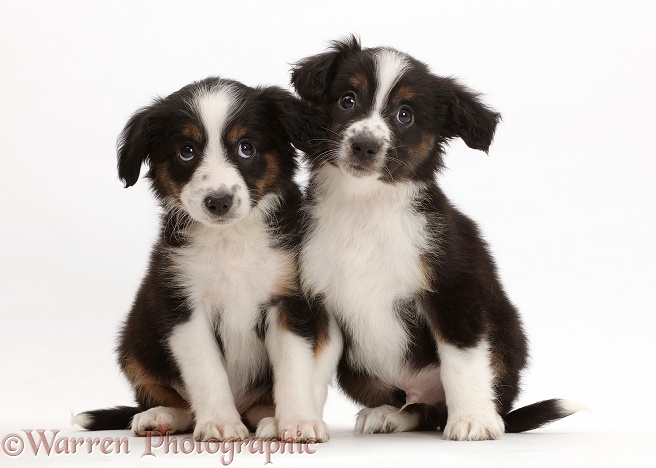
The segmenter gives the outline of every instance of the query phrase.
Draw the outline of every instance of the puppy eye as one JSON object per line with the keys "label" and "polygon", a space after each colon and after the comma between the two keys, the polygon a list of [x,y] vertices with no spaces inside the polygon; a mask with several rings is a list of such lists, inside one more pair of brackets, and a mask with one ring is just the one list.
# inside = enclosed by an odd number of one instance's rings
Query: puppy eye
{"label": "puppy eye", "polygon": [[399,123],[403,125],[408,125],[413,122],[413,114],[411,110],[407,108],[401,108],[398,112],[396,117]]}
{"label": "puppy eye", "polygon": [[238,155],[244,159],[248,159],[252,157],[255,153],[255,147],[250,143],[243,140],[239,142],[238,149]]}
{"label": "puppy eye", "polygon": [[194,159],[195,155],[195,153],[194,148],[190,145],[184,145],[179,149],[178,154],[179,159],[184,162],[189,162]]}
{"label": "puppy eye", "polygon": [[354,93],[350,92],[345,94],[341,97],[340,98],[338,102],[340,107],[343,109],[349,109],[353,108],[356,104],[356,101]]}

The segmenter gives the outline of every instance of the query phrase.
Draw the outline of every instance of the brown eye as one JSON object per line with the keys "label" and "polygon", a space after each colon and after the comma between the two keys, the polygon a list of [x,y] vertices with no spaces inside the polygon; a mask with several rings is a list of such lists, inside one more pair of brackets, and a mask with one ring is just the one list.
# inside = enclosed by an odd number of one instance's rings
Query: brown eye
{"label": "brown eye", "polygon": [[402,108],[398,111],[397,116],[397,121],[403,125],[408,125],[413,122],[413,114],[411,110],[407,108]]}
{"label": "brown eye", "polygon": [[239,143],[238,150],[238,155],[244,159],[248,159],[252,157],[255,153],[255,149],[254,147],[250,142],[241,140]]}
{"label": "brown eye", "polygon": [[178,156],[181,161],[186,163],[191,161],[195,158],[195,153],[194,148],[190,145],[185,145],[180,148],[178,152]]}
{"label": "brown eye", "polygon": [[340,107],[343,109],[349,109],[353,108],[356,104],[356,101],[354,93],[350,92],[344,95],[340,98],[338,102]]}

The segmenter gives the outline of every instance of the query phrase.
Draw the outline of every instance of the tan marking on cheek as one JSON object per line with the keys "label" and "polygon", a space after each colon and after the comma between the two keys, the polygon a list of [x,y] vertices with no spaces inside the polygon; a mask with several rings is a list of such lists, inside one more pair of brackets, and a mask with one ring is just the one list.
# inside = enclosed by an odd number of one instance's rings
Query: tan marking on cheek
{"label": "tan marking on cheek", "polygon": [[257,180],[255,184],[261,194],[266,194],[275,186],[278,181],[278,178],[280,174],[280,166],[277,153],[264,153],[263,156],[266,162],[266,170],[261,179]]}
{"label": "tan marking on cheek", "polygon": [[177,408],[188,408],[189,404],[180,395],[177,391],[170,387],[161,383],[144,368],[137,360],[132,357],[127,357],[123,362],[123,370],[128,379],[135,389],[140,395],[141,399],[146,400],[154,406],[165,406]]}
{"label": "tan marking on cheek", "polygon": [[181,192],[182,187],[178,185],[175,181],[173,181],[170,175],[170,167],[171,161],[167,160],[156,168],[155,173],[155,179],[157,183],[157,186],[161,188],[167,195],[172,195],[179,196]]}
{"label": "tan marking on cheek", "polygon": [[232,127],[228,133],[228,138],[231,143],[235,144],[246,135],[246,128],[241,124],[237,124]]}
{"label": "tan marking on cheek", "polygon": [[182,134],[187,137],[200,142],[202,134],[198,126],[194,124],[190,123],[189,123],[184,126],[184,127],[182,131]]}
{"label": "tan marking on cheek", "polygon": [[395,102],[408,101],[412,100],[415,96],[413,90],[408,86],[400,86],[396,91],[393,99]]}
{"label": "tan marking on cheek", "polygon": [[359,91],[363,94],[367,93],[369,89],[367,78],[364,74],[357,74],[350,78],[350,83]]}
{"label": "tan marking on cheek", "polygon": [[435,136],[430,134],[424,134],[420,142],[416,146],[412,148],[410,155],[415,167],[419,166],[422,163],[427,159],[434,147],[435,141]]}

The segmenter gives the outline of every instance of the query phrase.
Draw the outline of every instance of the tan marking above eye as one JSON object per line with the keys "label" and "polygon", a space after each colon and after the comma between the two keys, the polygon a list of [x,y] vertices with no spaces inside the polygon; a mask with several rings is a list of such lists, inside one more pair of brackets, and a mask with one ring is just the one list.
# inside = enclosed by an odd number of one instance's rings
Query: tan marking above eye
{"label": "tan marking above eye", "polygon": [[350,82],[360,93],[365,94],[368,92],[368,82],[366,76],[363,74],[357,74],[350,78]]}
{"label": "tan marking above eye", "polygon": [[235,124],[229,131],[227,135],[230,142],[234,144],[243,138],[246,134],[246,128],[241,124]]}
{"label": "tan marking above eye", "polygon": [[412,100],[416,96],[412,89],[408,86],[400,86],[395,92],[393,97],[393,101],[397,102],[408,101]]}
{"label": "tan marking above eye", "polygon": [[198,126],[192,123],[187,123],[183,128],[182,133],[183,135],[196,141],[200,141],[202,135],[200,130]]}

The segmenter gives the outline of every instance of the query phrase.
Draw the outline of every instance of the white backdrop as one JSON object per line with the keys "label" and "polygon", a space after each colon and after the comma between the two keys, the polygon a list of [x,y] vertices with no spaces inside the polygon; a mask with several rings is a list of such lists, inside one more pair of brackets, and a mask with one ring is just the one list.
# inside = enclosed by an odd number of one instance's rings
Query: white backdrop
{"label": "white backdrop", "polygon": [[[365,46],[391,45],[428,63],[437,74],[458,76],[504,115],[489,157],[454,141],[446,159],[449,169],[438,179],[454,203],[479,222],[494,251],[507,292],[520,310],[531,341],[532,360],[518,405],[557,396],[579,401],[593,410],[531,434],[508,435],[502,441],[466,445],[443,442],[434,434],[351,436],[356,407],[332,390],[325,416],[334,437],[311,458],[291,457],[284,463],[396,465],[398,461],[481,465],[600,464],[630,457],[632,467],[656,459],[653,443],[653,361],[655,356],[653,282],[656,278],[655,156],[656,8],[653,2],[499,2],[379,1],[195,2],[73,1],[44,2],[0,0],[0,318],[1,381],[0,436],[26,428],[57,428],[70,433],[69,412],[132,402],[131,394],[115,363],[113,349],[118,326],[129,307],[146,265],[149,249],[157,230],[157,209],[144,181],[125,191],[115,174],[115,139],[131,113],[157,95],[165,95],[208,75],[222,75],[250,84],[288,84],[289,63],[323,50],[328,41],[352,32],[360,35]],[[24,453],[13,462],[56,462]],[[195,461],[189,457],[159,458],[165,464]],[[262,465],[261,458],[243,457],[234,463]],[[92,459],[80,456],[67,459],[85,463]]]}

